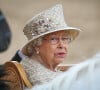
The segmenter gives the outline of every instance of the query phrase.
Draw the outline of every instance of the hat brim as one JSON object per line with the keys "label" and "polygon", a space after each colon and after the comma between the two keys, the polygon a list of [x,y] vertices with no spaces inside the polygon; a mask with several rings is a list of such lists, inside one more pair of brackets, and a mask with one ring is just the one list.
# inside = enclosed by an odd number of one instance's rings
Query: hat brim
{"label": "hat brim", "polygon": [[26,49],[27,45],[33,41],[34,40],[42,36],[55,32],[61,31],[65,31],[70,32],[70,34],[73,38],[73,40],[78,36],[80,31],[81,31],[79,28],[69,27],[65,28],[61,29],[63,28],[55,30],[46,32],[41,34],[34,37],[30,40],[29,40],[27,44],[25,44],[22,48],[22,53],[26,55],[28,55],[26,53]]}

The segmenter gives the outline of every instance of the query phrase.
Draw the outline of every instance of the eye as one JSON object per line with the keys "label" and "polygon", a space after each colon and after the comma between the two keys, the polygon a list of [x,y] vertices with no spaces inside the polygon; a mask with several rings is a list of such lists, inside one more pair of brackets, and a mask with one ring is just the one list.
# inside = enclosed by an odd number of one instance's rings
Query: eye
{"label": "eye", "polygon": [[62,40],[68,40],[70,38],[66,37],[63,37]]}
{"label": "eye", "polygon": [[71,38],[67,37],[63,37],[62,40],[67,42],[68,44],[71,40]]}
{"label": "eye", "polygon": [[57,38],[55,37],[53,37],[49,39],[53,40],[57,40]]}

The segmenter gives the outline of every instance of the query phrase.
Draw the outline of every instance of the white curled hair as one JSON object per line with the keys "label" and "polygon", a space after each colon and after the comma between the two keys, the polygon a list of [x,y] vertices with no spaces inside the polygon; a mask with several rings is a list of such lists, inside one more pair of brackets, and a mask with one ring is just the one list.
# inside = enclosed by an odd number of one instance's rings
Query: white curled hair
{"label": "white curled hair", "polygon": [[100,53],[97,54],[93,57],[87,60],[86,61],[79,64],[75,66],[74,66],[67,71],[62,74],[61,75],[57,77],[53,80],[52,81],[47,83],[48,84],[38,85],[29,90],[100,90]]}
{"label": "white curled hair", "polygon": [[28,44],[26,49],[28,57],[29,56],[31,56],[36,54],[35,46],[36,47],[37,47],[41,45],[42,43],[42,37],[40,37],[32,41]]}

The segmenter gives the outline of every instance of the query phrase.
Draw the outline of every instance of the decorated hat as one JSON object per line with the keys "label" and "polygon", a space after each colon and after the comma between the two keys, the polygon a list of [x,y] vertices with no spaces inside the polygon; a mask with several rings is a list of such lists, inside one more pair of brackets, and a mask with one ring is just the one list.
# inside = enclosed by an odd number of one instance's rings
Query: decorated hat
{"label": "decorated hat", "polygon": [[24,34],[28,39],[29,40],[28,42],[24,47],[25,50],[25,46],[32,41],[38,38],[47,34],[55,32],[64,30],[68,32],[70,32],[70,33],[74,40],[76,38],[81,30],[77,28],[68,26],[65,21],[63,13],[62,4],[58,4],[56,5],[51,8],[48,8],[50,9],[44,11],[40,13],[35,16],[30,20],[28,22],[25,26],[23,30]]}

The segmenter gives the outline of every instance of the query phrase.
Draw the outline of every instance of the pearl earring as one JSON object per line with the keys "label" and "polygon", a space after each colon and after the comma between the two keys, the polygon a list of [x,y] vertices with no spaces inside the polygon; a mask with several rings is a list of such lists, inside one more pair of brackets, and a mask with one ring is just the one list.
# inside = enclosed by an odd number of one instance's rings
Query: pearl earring
{"label": "pearl earring", "polygon": [[39,51],[36,51],[36,54],[39,54]]}

